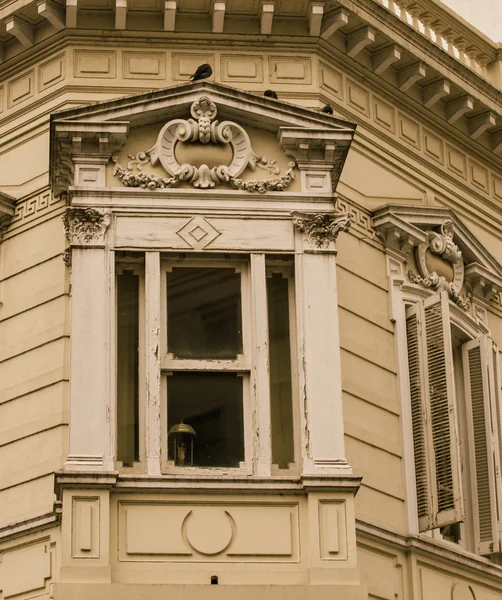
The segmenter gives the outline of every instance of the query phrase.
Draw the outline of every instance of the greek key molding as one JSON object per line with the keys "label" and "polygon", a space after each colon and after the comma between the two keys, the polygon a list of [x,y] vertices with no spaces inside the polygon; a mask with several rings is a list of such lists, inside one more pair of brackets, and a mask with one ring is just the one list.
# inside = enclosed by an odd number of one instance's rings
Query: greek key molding
{"label": "greek key molding", "polygon": [[71,245],[103,245],[105,234],[111,222],[111,212],[101,212],[91,208],[83,208],[67,207],[63,217],[64,228],[66,237]]}
{"label": "greek key molding", "polygon": [[348,232],[351,225],[353,216],[349,213],[316,213],[312,214],[296,212],[293,215],[293,224],[300,232],[304,233],[308,241],[318,248],[326,248],[331,242],[335,242],[338,236],[341,231]]}

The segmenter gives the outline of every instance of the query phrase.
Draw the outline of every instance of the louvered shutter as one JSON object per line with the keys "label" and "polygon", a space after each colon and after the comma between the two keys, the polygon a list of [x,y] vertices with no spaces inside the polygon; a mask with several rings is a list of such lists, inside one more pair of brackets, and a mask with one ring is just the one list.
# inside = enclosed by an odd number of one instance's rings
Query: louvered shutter
{"label": "louvered shutter", "polygon": [[498,353],[488,335],[465,343],[462,348],[463,355],[469,454],[473,503],[473,520],[476,551],[484,556],[500,550],[499,530],[500,502],[500,450],[498,434],[497,412],[501,410],[498,404],[498,366],[494,359]]}
{"label": "louvered shutter", "polygon": [[432,447],[429,433],[426,426],[427,418],[425,375],[424,371],[425,365],[424,342],[422,332],[421,305],[417,304],[408,309],[406,317],[409,380],[414,452],[416,490],[419,525],[420,532],[433,528],[433,505],[431,499],[431,488],[436,485],[432,480],[434,472],[430,465]]}
{"label": "louvered shutter", "polygon": [[498,504],[497,508],[498,538],[498,552],[502,553],[502,395],[499,362],[499,349],[492,341],[492,358],[494,381],[494,393],[495,413],[496,421],[494,426],[495,440],[495,457],[498,462],[496,465],[496,476],[495,478]]}
{"label": "louvered shutter", "polygon": [[441,293],[425,300],[423,304],[426,360],[427,364],[425,376],[428,395],[427,402],[428,414],[430,421],[429,429],[432,439],[433,467],[435,484],[431,491],[432,497],[434,525],[440,527],[463,520],[463,512],[460,479],[459,451],[456,420],[456,407],[451,336],[449,314],[449,301],[446,292]]}

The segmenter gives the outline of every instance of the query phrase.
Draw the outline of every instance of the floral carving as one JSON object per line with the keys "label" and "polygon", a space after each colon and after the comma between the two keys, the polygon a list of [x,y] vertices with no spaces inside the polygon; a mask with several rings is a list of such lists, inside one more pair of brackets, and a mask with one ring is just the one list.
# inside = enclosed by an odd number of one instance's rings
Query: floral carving
{"label": "floral carving", "polygon": [[462,295],[456,287],[454,283],[447,281],[444,276],[439,276],[435,271],[428,277],[423,277],[409,269],[408,274],[409,280],[413,283],[432,289],[434,291],[446,291],[448,294],[451,300],[461,308],[467,310],[470,305],[470,298]]}
{"label": "floral carving", "polygon": [[84,244],[103,243],[104,235],[111,221],[111,212],[102,213],[92,208],[83,208],[67,207],[63,217],[65,232],[67,238],[71,244]]}
{"label": "floral carving", "polygon": [[[450,219],[441,224],[441,232],[429,231],[427,241],[419,245],[416,250],[416,256],[419,273],[408,272],[408,276],[411,282],[436,291],[446,290],[452,301],[462,308],[467,309],[470,304],[470,299],[461,295],[460,291],[463,285],[464,277],[464,263],[461,251],[453,241],[454,233],[454,224]],[[426,255],[428,251],[438,256],[453,267],[453,277],[452,281],[434,271],[430,271],[427,264]]]}
{"label": "floral carving", "polygon": [[[114,174],[125,186],[153,189],[174,187],[184,180],[199,189],[206,189],[227,183],[238,189],[254,192],[279,191],[286,189],[293,179],[292,164],[284,176],[279,178],[261,181],[246,182],[239,178],[246,168],[253,170],[259,168],[275,175],[281,174],[275,160],[259,156],[253,151],[248,134],[240,125],[231,121],[216,121],[217,107],[208,97],[203,96],[191,105],[192,118],[171,120],[161,129],[156,144],[148,150],[139,152],[134,156],[130,155],[126,170],[119,164],[116,157],[111,157],[115,165]],[[180,142],[206,144],[227,144],[231,146],[233,155],[230,165],[219,165],[212,168],[205,164],[195,166],[187,163],[179,164],[176,158],[175,147]],[[142,167],[148,164],[155,166],[159,161],[170,177],[162,177],[141,172]]]}
{"label": "floral carving", "polygon": [[320,248],[328,246],[330,242],[336,241],[338,235],[341,231],[348,232],[352,221],[352,215],[349,213],[319,213],[315,214],[297,213],[293,213],[293,224],[300,231],[306,234],[307,238],[317,247]]}

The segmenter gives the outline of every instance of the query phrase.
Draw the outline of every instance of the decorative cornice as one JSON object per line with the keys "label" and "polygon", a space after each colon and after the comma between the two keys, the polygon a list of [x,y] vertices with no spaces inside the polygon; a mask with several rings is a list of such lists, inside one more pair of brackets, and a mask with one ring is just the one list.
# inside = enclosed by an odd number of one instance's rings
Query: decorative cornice
{"label": "decorative cornice", "polygon": [[125,141],[130,123],[117,121],[105,122],[69,121],[61,120],[52,122],[50,166],[51,186],[55,197],[67,191],[70,186],[74,184],[74,157],[83,155],[83,145],[86,149],[85,155],[92,158],[101,157],[108,159],[113,153],[118,151]]}
{"label": "decorative cornice", "polygon": [[304,233],[308,241],[318,248],[326,248],[331,242],[335,242],[338,236],[341,231],[347,232],[350,228],[352,217],[350,213],[304,213],[296,212],[292,214],[293,218],[293,224],[300,232]]}
{"label": "decorative cornice", "polygon": [[[432,207],[386,206],[373,211],[373,223],[378,236],[387,247],[400,251],[404,259],[415,247],[415,256],[419,274],[409,270],[407,274],[410,282],[435,291],[446,290],[452,301],[465,310],[469,307],[471,301],[460,293],[465,281],[468,294],[486,300],[494,298],[502,289],[502,267],[497,262],[453,213],[448,209]],[[438,256],[450,264],[453,270],[453,277],[450,282],[443,276],[429,269],[425,256],[428,251]]]}
{"label": "decorative cornice", "polygon": [[83,208],[67,207],[63,217],[65,234],[71,246],[76,245],[103,245],[106,231],[111,222],[111,212],[101,212],[91,208]]}

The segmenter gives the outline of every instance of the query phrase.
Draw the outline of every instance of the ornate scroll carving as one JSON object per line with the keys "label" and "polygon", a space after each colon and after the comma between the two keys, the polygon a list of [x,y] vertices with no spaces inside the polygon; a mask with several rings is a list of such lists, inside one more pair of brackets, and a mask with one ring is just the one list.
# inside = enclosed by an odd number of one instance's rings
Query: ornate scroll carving
{"label": "ornate scroll carving", "polygon": [[[441,226],[441,232],[427,231],[427,240],[416,248],[416,257],[419,274],[409,270],[408,275],[410,281],[436,291],[446,290],[452,301],[465,310],[470,306],[470,299],[461,295],[460,291],[463,285],[464,277],[464,263],[461,251],[453,241],[454,231],[454,223],[450,220],[446,220]],[[431,272],[427,264],[426,255],[428,251],[438,256],[453,266],[453,280],[449,281],[443,276],[434,271]]]}
{"label": "ornate scroll carving", "polygon": [[[219,184],[227,183],[238,189],[252,192],[281,191],[287,188],[293,179],[293,171],[294,163],[290,163],[290,168],[282,178],[259,181],[244,181],[238,178],[248,167],[253,171],[258,167],[276,175],[281,173],[274,160],[259,156],[253,151],[250,139],[244,128],[232,121],[224,121],[220,123],[216,119],[217,107],[208,97],[203,96],[191,105],[192,118],[171,120],[161,129],[156,144],[148,150],[139,152],[136,156],[131,156],[126,169],[119,164],[116,157],[111,157],[115,165],[114,174],[126,186],[153,189],[174,187],[184,180],[199,189],[212,188]],[[197,166],[186,163],[180,164],[177,159],[175,149],[179,142],[185,143],[214,144],[230,144],[232,151],[232,159],[229,165],[220,165],[210,168],[205,164]],[[154,166],[159,162],[170,177],[162,177],[141,172],[142,167],[149,163]]]}
{"label": "ornate scroll carving", "polygon": [[328,246],[330,242],[335,242],[340,232],[349,230],[352,220],[352,215],[349,213],[324,213],[310,214],[297,212],[293,214],[293,225],[300,231],[306,235],[307,239],[311,241],[316,247],[321,248]]}
{"label": "ornate scroll carving", "polygon": [[111,212],[100,212],[92,208],[82,208],[68,207],[63,215],[63,219],[65,234],[71,245],[88,244],[102,244],[104,241],[104,235],[111,221]]}

